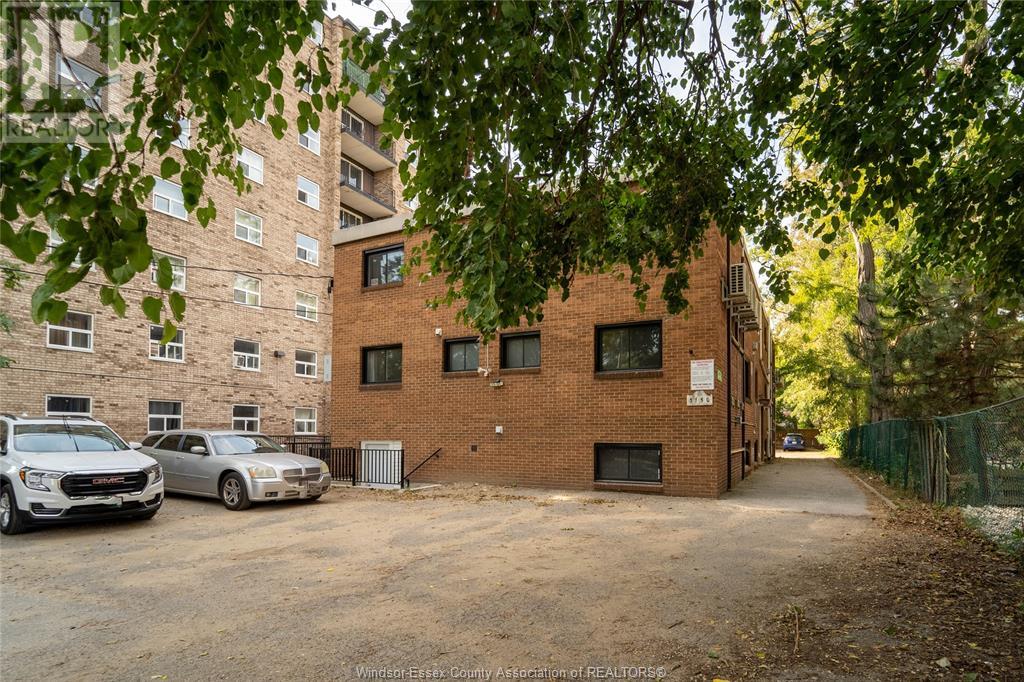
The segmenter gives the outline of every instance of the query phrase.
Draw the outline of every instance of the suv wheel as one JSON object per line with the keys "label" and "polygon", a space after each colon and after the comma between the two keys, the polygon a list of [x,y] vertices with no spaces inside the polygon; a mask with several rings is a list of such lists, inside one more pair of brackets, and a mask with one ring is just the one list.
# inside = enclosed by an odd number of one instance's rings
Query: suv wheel
{"label": "suv wheel", "polygon": [[227,509],[234,511],[240,511],[249,508],[251,504],[245,483],[241,476],[236,473],[230,473],[222,479],[220,486],[220,496],[223,503]]}
{"label": "suv wheel", "polygon": [[12,535],[27,531],[28,524],[25,519],[24,513],[18,509],[13,490],[9,484],[3,484],[0,488],[0,532],[6,535]]}

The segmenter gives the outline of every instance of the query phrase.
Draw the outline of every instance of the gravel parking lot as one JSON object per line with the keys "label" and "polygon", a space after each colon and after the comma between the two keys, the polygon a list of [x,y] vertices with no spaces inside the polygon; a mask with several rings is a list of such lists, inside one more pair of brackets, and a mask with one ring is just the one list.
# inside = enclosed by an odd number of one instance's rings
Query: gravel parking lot
{"label": "gravel parking lot", "polygon": [[[339,488],[318,502],[259,506],[242,513],[228,512],[216,501],[171,496],[154,520],[45,529],[1,540],[0,645],[4,679],[353,679],[361,667],[487,670],[509,667],[565,669],[583,666],[665,666],[669,678],[688,678],[710,657],[729,656],[738,625],[778,611],[800,590],[799,570],[827,560],[874,529],[862,493],[828,462],[818,462],[792,479],[826,474],[834,484],[827,492],[854,500],[837,513],[786,503],[775,508],[771,496],[755,494],[715,501],[618,494],[575,493],[457,485],[409,493]],[[775,485],[773,496],[786,494],[778,482],[798,464],[775,464],[761,469],[743,486]]]}

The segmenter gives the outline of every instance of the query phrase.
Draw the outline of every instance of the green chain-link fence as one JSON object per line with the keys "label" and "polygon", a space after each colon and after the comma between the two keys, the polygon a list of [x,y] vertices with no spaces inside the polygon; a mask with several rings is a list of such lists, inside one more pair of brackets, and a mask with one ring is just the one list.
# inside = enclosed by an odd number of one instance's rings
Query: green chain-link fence
{"label": "green chain-link fence", "polygon": [[842,456],[856,465],[879,472],[889,485],[915,491],[924,500],[961,506],[1024,506],[1024,397],[987,408],[963,414],[914,420],[900,419],[867,424],[852,428],[844,434]]}

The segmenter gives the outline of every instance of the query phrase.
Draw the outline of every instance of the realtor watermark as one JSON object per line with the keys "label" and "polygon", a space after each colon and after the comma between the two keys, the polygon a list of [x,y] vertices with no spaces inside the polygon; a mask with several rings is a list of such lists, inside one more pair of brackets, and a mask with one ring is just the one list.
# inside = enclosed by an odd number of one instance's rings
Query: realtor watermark
{"label": "realtor watermark", "polygon": [[356,666],[354,670],[356,679],[369,680],[406,680],[433,679],[456,680],[661,680],[668,674],[666,668],[661,666],[586,666],[559,668],[555,667],[500,667],[494,668],[453,666],[442,668],[367,666]]}
{"label": "realtor watermark", "polygon": [[57,2],[46,0],[4,0],[0,14],[0,29],[6,38],[15,42],[6,46],[3,65],[4,75],[2,122],[0,137],[4,143],[44,143],[61,142],[85,144],[107,141],[122,130],[117,112],[123,112],[122,82],[118,70],[118,52],[120,45],[120,4],[114,1],[94,0],[88,3],[72,0]]}

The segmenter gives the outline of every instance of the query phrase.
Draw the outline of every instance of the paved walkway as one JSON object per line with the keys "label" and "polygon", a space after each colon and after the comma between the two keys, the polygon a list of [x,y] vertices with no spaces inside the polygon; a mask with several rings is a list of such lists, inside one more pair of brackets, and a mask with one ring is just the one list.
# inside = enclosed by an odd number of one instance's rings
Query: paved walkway
{"label": "paved walkway", "polygon": [[870,516],[865,490],[841,470],[832,458],[803,456],[799,457],[777,457],[773,463],[759,468],[722,497],[723,502],[749,509],[849,516]]}

